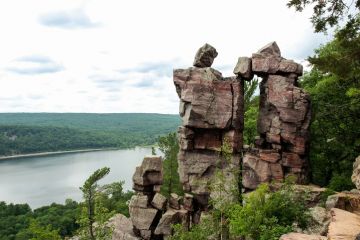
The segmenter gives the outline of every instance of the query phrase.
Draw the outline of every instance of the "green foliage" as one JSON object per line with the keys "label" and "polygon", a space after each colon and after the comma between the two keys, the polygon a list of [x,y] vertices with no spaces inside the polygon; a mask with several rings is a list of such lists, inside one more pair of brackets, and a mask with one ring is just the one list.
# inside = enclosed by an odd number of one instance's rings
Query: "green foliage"
{"label": "green foliage", "polygon": [[57,230],[53,230],[51,225],[43,226],[37,222],[38,221],[32,219],[28,228],[22,231],[17,234],[16,239],[31,240],[61,240],[61,238]]}
{"label": "green foliage", "polygon": [[245,112],[244,127],[243,135],[244,139],[244,144],[250,145],[254,145],[255,138],[258,134],[257,129],[257,122],[259,111],[259,96],[255,96],[250,102],[247,111]]}
{"label": "green foliage", "polygon": [[312,181],[318,185],[325,186],[332,182],[332,188],[339,190],[343,190],[351,188],[350,178],[352,171],[352,164],[354,160],[360,153],[360,98],[358,94],[360,90],[360,62],[358,57],[360,53],[360,44],[359,25],[351,31],[345,28],[338,31],[335,36],[334,40],[316,50],[315,55],[308,60],[313,64],[313,69],[302,78],[301,85],[311,94],[313,117],[311,128],[310,160],[312,172]]}
{"label": "green foliage", "polygon": [[200,240],[208,240],[210,236],[216,236],[218,231],[218,226],[215,225],[211,218],[203,220],[200,224],[194,225],[189,230],[184,228],[181,224],[178,224],[173,226],[174,230],[174,234],[168,238],[170,239],[168,240],[195,240],[193,239]]}
{"label": "green foliage", "polygon": [[[54,237],[45,237],[58,235],[62,238],[73,236],[79,229],[79,221],[83,221],[84,225],[89,222],[87,215],[85,203],[78,204],[77,202],[67,198],[64,205],[55,203],[48,206],[43,206],[32,211],[28,204],[7,204],[4,202],[0,202],[0,240],[18,240],[41,239],[58,239]],[[127,203],[133,194],[131,191],[123,192],[123,187],[124,181],[116,182],[102,186],[97,186],[96,182],[107,171],[103,171],[94,177],[88,180],[84,186],[87,190],[91,189],[94,194],[94,205],[96,217],[93,217],[95,221],[104,224],[107,219],[115,213],[120,213],[128,216],[128,207]],[[100,227],[93,230],[100,240],[102,235],[106,239],[111,230],[110,228]]]}
{"label": "green foliage", "polygon": [[245,109],[244,120],[244,129],[243,134],[244,140],[244,144],[251,145],[254,143],[256,135],[257,136],[258,135],[257,130],[257,122],[259,107],[259,96],[255,96],[256,89],[258,88],[259,80],[255,78],[253,80],[249,81],[245,81],[244,88],[244,105]]}
{"label": "green foliage", "polygon": [[350,177],[344,174],[336,174],[334,175],[333,175],[329,183],[328,187],[333,190],[335,191],[339,191],[350,190],[354,188],[354,184],[352,182]]}
{"label": "green foliage", "polygon": [[17,233],[21,230],[28,227],[30,218],[32,217],[32,213],[31,209],[28,204],[8,204],[8,205],[4,202],[0,202],[0,239],[5,240],[14,240]]}
{"label": "green foliage", "polygon": [[286,184],[279,190],[275,192],[271,192],[268,185],[262,184],[254,191],[245,196],[244,197],[244,205],[237,204],[233,205],[228,214],[229,216],[230,231],[233,236],[242,237],[255,240],[260,239],[278,239],[283,234],[292,230],[292,225],[295,223],[303,228],[307,225],[309,218],[305,205],[305,199],[295,195],[291,184]]}
{"label": "green foliage", "polygon": [[81,189],[83,193],[84,202],[82,204],[81,213],[78,222],[80,226],[79,231],[80,238],[85,240],[92,239],[90,240],[108,239],[112,233],[112,229],[106,226],[106,222],[114,213],[109,211],[104,205],[103,194],[100,190],[97,182],[107,175],[110,171],[110,168],[105,167],[95,171],[85,182]]}
{"label": "green foliage", "polygon": [[37,223],[41,224],[41,226],[46,226],[51,225],[52,229],[59,229],[59,234],[63,237],[67,236],[71,236],[75,233],[79,226],[76,222],[76,218],[79,213],[79,206],[77,202],[70,199],[65,200],[65,205],[59,204],[54,203],[49,206],[44,206],[34,210],[32,215],[34,219],[36,219]]}
{"label": "green foliage", "polygon": [[338,25],[346,16],[347,20],[347,24],[351,23],[355,19],[358,17],[360,8],[360,0],[353,1],[333,0],[290,0],[287,4],[288,7],[294,7],[296,10],[301,12],[308,5],[313,5],[313,14],[311,18],[311,21],[315,29],[315,32],[326,32],[328,27],[332,27]]}
{"label": "green foliage", "polygon": [[53,151],[83,149],[106,148],[126,148],[144,145],[150,145],[155,143],[157,137],[167,134],[175,130],[180,123],[178,115],[152,114],[96,114],[74,113],[0,113],[0,155],[9,155]]}
{"label": "green foliage", "polygon": [[250,81],[244,81],[244,107],[245,113],[249,108],[249,107],[253,105],[252,103],[255,97],[255,93],[257,89],[259,84],[259,80],[256,78],[255,78]]}
{"label": "green foliage", "polygon": [[158,146],[160,151],[164,154],[163,167],[164,174],[163,175],[164,182],[161,188],[161,192],[164,196],[169,197],[171,193],[176,193],[182,195],[183,193],[182,186],[180,182],[178,172],[178,168],[177,155],[179,151],[179,145],[177,135],[175,132],[162,137],[158,138]]}
{"label": "green foliage", "polygon": [[123,189],[124,181],[119,181],[121,182],[114,182],[110,184],[105,185],[101,187],[102,191],[99,195],[103,204],[105,208],[112,212],[120,213],[128,217],[129,217],[129,211],[127,202],[129,201],[134,193],[131,191],[123,192]]}

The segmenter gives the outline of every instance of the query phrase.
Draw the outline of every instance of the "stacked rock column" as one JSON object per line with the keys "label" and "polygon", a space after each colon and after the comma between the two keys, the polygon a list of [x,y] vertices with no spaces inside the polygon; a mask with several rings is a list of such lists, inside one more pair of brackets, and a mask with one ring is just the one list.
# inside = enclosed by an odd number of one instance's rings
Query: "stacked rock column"
{"label": "stacked rock column", "polygon": [[[249,149],[245,154],[242,162],[243,172],[242,184],[246,188],[251,189],[255,189],[259,183],[274,180],[278,180],[282,181],[287,175],[293,175],[298,183],[303,183],[307,181],[308,165],[309,126],[311,117],[310,99],[308,94],[298,87],[298,78],[302,73],[302,66],[291,60],[288,60],[281,57],[280,50],[274,41],[261,49],[256,53],[252,55],[251,62],[251,71],[262,78],[260,85],[260,101],[258,123],[258,130],[259,136],[255,142],[256,148]],[[243,60],[239,60],[239,64],[245,65]],[[242,73],[238,72],[240,78]]]}
{"label": "stacked rock column", "polygon": [[171,225],[180,223],[185,227],[189,225],[189,209],[191,212],[192,204],[192,197],[185,195],[184,198],[172,193],[168,199],[160,193],[162,182],[163,184],[163,176],[162,161],[161,157],[154,156],[150,157],[145,157],[140,167],[137,167],[133,177],[133,188],[136,193],[131,199],[129,205],[129,211],[134,233],[138,238],[147,240],[154,239],[163,239],[172,234],[173,229]]}
{"label": "stacked rock column", "polygon": [[[243,143],[242,139],[243,123],[243,89],[242,80],[235,77],[224,78],[220,72],[210,67],[217,54],[216,49],[206,44],[197,52],[194,63],[194,67],[186,69],[176,69],[173,74],[174,78],[174,82],[180,101],[180,107],[179,111],[182,119],[182,126],[178,129],[179,137],[180,149],[178,157],[180,181],[183,185],[184,190],[194,196],[193,217],[193,222],[197,222],[200,211],[207,209],[210,195],[209,185],[213,179],[216,169],[221,168],[226,173],[225,179],[232,179],[237,178],[233,173],[235,170],[240,168],[240,157]],[[231,158],[228,163],[221,154],[221,149],[225,141],[230,145],[231,151]]]}

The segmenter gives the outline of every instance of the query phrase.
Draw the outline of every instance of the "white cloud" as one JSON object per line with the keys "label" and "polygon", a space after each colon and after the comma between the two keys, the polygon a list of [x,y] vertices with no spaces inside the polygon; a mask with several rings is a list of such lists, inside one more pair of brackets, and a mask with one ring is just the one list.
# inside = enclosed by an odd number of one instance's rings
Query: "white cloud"
{"label": "white cloud", "polygon": [[225,76],[229,76],[239,56],[248,56],[270,41],[276,40],[282,51],[284,57],[302,61],[321,43],[328,39],[322,35],[314,34],[309,19],[311,12],[297,13],[286,7],[286,1],[275,0],[271,1],[255,0],[250,1],[232,0],[172,0],[126,0],[122,1],[114,0],[66,0],[58,1],[36,0],[0,1],[0,26],[2,38],[0,48],[0,112],[24,112],[141,112],[178,113],[178,99],[172,81],[172,69],[191,66],[196,50],[206,42],[212,44],[219,52],[213,66],[222,71]]}
{"label": "white cloud", "polygon": [[50,27],[54,27],[66,29],[92,28],[95,27],[99,26],[99,24],[91,21],[91,19],[86,15],[82,9],[74,9],[76,10],[61,11],[51,12],[43,15],[39,17],[39,22],[45,26]]}

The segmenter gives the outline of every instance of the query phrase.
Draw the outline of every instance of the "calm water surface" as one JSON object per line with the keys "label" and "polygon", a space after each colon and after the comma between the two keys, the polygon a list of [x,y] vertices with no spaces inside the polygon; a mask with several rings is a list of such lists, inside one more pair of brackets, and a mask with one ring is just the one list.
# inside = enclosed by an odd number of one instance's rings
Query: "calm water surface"
{"label": "calm water surface", "polygon": [[0,160],[0,201],[19,203],[27,203],[33,208],[51,204],[53,202],[60,203],[64,203],[65,199],[69,198],[79,201],[82,196],[79,188],[88,177],[96,170],[105,166],[110,167],[111,171],[100,183],[101,184],[124,180],[125,182],[124,189],[131,190],[132,183],[131,179],[136,166],[140,165],[144,156],[151,155],[151,148],[138,148],[133,149],[100,151],[96,152],[70,153],[58,155]]}

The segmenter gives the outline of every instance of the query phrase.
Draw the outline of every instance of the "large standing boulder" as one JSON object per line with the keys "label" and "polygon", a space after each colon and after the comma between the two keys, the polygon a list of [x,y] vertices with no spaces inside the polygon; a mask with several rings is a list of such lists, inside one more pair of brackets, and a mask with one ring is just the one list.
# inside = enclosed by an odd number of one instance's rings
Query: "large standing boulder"
{"label": "large standing boulder", "polygon": [[360,216],[357,215],[340,209],[334,208],[332,209],[331,210],[331,220],[328,231],[328,240],[353,240],[358,239],[357,237],[359,236],[360,232]]}
{"label": "large standing boulder", "polygon": [[218,54],[215,48],[209,44],[206,43],[206,44],[199,49],[196,54],[194,61],[193,66],[201,68],[207,67],[211,67],[212,64],[214,60],[217,56]]}
{"label": "large standing boulder", "polygon": [[356,188],[360,190],[360,156],[358,156],[355,161],[353,165],[353,173],[351,179],[352,177],[352,182],[355,184]]}

